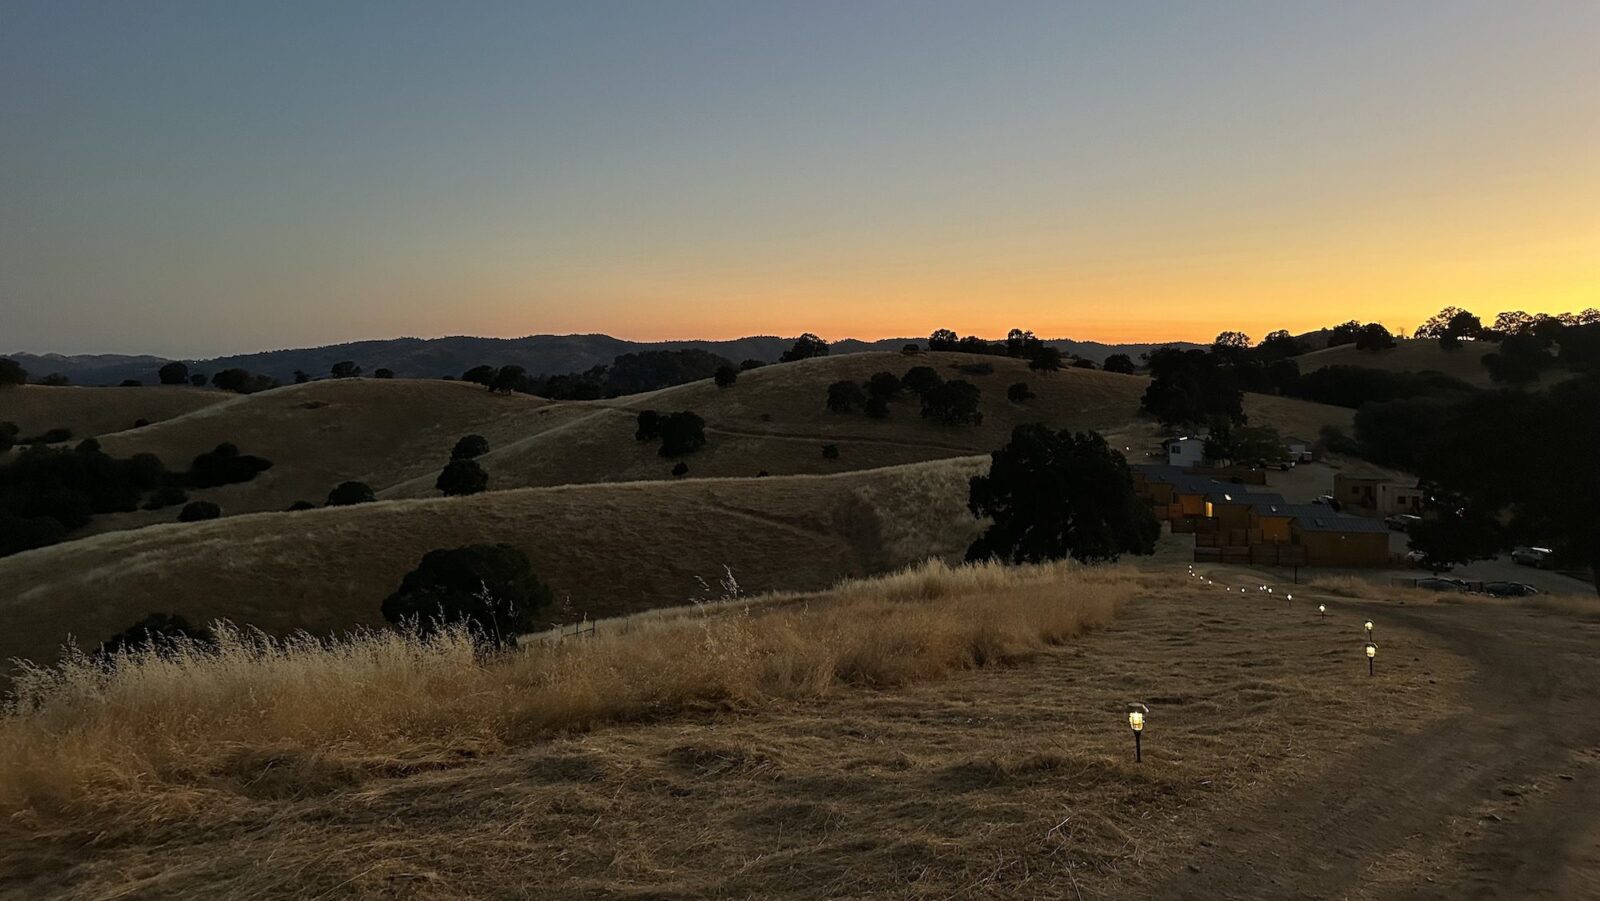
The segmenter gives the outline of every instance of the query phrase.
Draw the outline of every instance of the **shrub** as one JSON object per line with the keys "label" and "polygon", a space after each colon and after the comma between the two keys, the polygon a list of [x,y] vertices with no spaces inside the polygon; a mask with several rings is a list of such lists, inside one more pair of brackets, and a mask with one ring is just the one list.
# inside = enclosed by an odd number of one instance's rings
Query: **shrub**
{"label": "shrub", "polygon": [[910,356],[923,354],[922,348],[915,341],[904,345],[901,350],[902,355]]}
{"label": "shrub", "polygon": [[705,445],[704,420],[692,412],[685,411],[673,413],[663,419],[660,425],[660,435],[662,442],[659,454],[664,457],[675,457],[694,452]]}
{"label": "shrub", "polygon": [[1008,400],[1014,403],[1023,403],[1034,398],[1035,394],[1031,390],[1030,386],[1025,382],[1018,382],[1009,386],[1007,390],[1007,396]]}
{"label": "shrub", "polygon": [[746,359],[739,364],[739,370],[742,372],[751,370],[768,365],[764,361],[753,359]]}
{"label": "shrub", "polygon": [[297,369],[292,372],[293,383],[297,385],[309,383],[312,379],[311,374],[299,369]]}
{"label": "shrub", "polygon": [[143,387],[143,382],[138,379],[125,379],[120,383],[119,387],[129,388],[134,387]]}
{"label": "shrub", "polygon": [[136,429],[145,427],[151,424],[149,419],[141,418],[134,421],[132,428]]}
{"label": "shrub", "polygon": [[208,383],[208,379],[206,375],[202,373],[194,373],[189,378],[190,384],[195,387],[205,387]]}
{"label": "shrub", "polygon": [[876,373],[870,377],[866,385],[866,389],[869,394],[876,397],[890,398],[899,391],[901,384],[900,378],[890,372],[884,371]]}
{"label": "shrub", "polygon": [[1110,354],[1105,360],[1103,366],[1104,371],[1122,374],[1133,374],[1136,370],[1135,365],[1129,354]]}
{"label": "shrub", "polygon": [[790,362],[828,355],[829,351],[828,343],[813,333],[805,333],[798,338],[790,350],[784,352],[780,357],[779,362]]}
{"label": "shrub", "polygon": [[0,511],[0,557],[57,543],[64,539],[68,531],[59,519],[51,516],[22,516]]}
{"label": "shrub", "polygon": [[672,476],[681,478],[687,474],[689,469],[686,463],[680,460],[670,471]]}
{"label": "shrub", "polygon": [[901,387],[921,395],[944,381],[936,370],[929,366],[917,366],[909,369],[901,379]]}
{"label": "shrub", "polygon": [[856,382],[849,380],[842,380],[831,383],[827,390],[826,406],[830,411],[838,413],[851,412],[857,407],[865,403],[866,397],[861,387]]}
{"label": "shrub", "polygon": [[447,464],[437,478],[435,487],[447,496],[464,496],[479,493],[487,489],[488,475],[478,462],[472,459],[454,459]]}
{"label": "shrub", "polygon": [[299,500],[290,505],[285,512],[297,512],[316,509],[316,505],[309,501],[303,500]]}
{"label": "shrub", "polygon": [[195,629],[180,614],[152,613],[143,619],[101,643],[97,651],[98,656],[102,657],[167,646],[180,639],[209,643],[212,639],[209,629]]}
{"label": "shrub", "polygon": [[645,410],[638,413],[636,421],[637,425],[635,436],[636,440],[643,442],[655,440],[660,437],[663,417],[654,410]]}
{"label": "shrub", "polygon": [[1029,362],[1029,369],[1045,373],[1059,371],[1062,367],[1063,358],[1060,349],[1055,347],[1046,346],[1039,348]]}
{"label": "shrub", "polygon": [[374,502],[376,498],[374,493],[370,486],[362,482],[353,480],[342,482],[329,492],[325,506],[343,506]]}
{"label": "shrub", "polygon": [[529,383],[525,369],[521,366],[510,365],[499,368],[488,387],[491,392],[508,394],[517,391],[524,391],[528,389]]}
{"label": "shrub", "polygon": [[0,358],[0,388],[26,384],[28,375],[25,369],[13,359],[7,358]]}
{"label": "shrub", "polygon": [[376,379],[393,379],[395,375],[392,369],[384,368],[378,368],[373,374]]}
{"label": "shrub", "polygon": [[352,361],[343,361],[335,363],[331,368],[330,373],[331,377],[336,379],[351,378],[359,376],[362,372],[362,368]]}
{"label": "shrub", "polygon": [[252,480],[257,474],[270,468],[273,463],[261,457],[241,454],[236,446],[230,443],[222,443],[211,451],[197,456],[192,462],[184,481],[191,487],[208,488]]}
{"label": "shrub", "polygon": [[1375,352],[1392,348],[1396,346],[1396,342],[1390,333],[1382,324],[1373,322],[1362,327],[1354,342],[1358,350]]}
{"label": "shrub", "polygon": [[824,444],[821,449],[823,459],[834,460],[839,458],[840,454],[839,447],[835,444]]}
{"label": "shrub", "polygon": [[70,385],[70,380],[66,375],[59,373],[52,373],[45,376],[40,380],[40,384],[45,386],[60,387]]}
{"label": "shrub", "polygon": [[486,365],[479,365],[466,370],[461,377],[462,381],[478,384],[488,387],[492,384],[497,373],[497,368]]}
{"label": "shrub", "polygon": [[179,487],[171,484],[159,487],[150,497],[142,507],[146,510],[155,510],[186,503],[188,499],[188,494]]}
{"label": "shrub", "polygon": [[1071,367],[1078,369],[1094,370],[1098,368],[1092,360],[1080,357],[1073,360]]}
{"label": "shrub", "polygon": [[923,393],[921,415],[947,425],[982,424],[982,414],[979,410],[981,392],[977,386],[963,380],[953,380],[936,386]]}
{"label": "shrub", "polygon": [[241,368],[229,368],[214,374],[211,379],[211,383],[220,389],[242,394],[251,394],[280,386],[278,381],[265,376],[255,375]]}
{"label": "shrub", "polygon": [[404,577],[398,589],[381,603],[381,612],[388,622],[413,624],[422,635],[432,634],[442,626],[465,624],[479,637],[497,646],[515,645],[519,635],[533,629],[535,613],[552,603],[551,591],[533,575],[527,556],[516,547],[505,544],[482,544],[427,552],[417,567]]}
{"label": "shrub", "polygon": [[888,401],[884,396],[874,395],[868,398],[864,409],[867,416],[873,419],[886,419],[890,414],[890,406]]}
{"label": "shrub", "polygon": [[481,456],[489,452],[491,446],[483,436],[475,434],[470,434],[459,439],[452,450],[450,460],[467,460]]}
{"label": "shrub", "polygon": [[727,388],[732,386],[736,383],[739,371],[730,365],[722,365],[717,368],[713,376],[714,382],[719,388]]}
{"label": "shrub", "polygon": [[1038,562],[1070,556],[1079,561],[1115,560],[1122,553],[1151,554],[1161,529],[1148,506],[1136,496],[1125,460],[1096,432],[1053,431],[1040,423],[1018,426],[1007,445],[993,453],[989,473],[970,479],[969,507],[976,517],[990,517],[994,522],[966,553],[969,560],[996,558],[1013,563]]}
{"label": "shrub", "polygon": [[208,501],[193,501],[186,504],[181,511],[178,518],[179,522],[192,522],[216,519],[221,516],[221,508],[215,503]]}

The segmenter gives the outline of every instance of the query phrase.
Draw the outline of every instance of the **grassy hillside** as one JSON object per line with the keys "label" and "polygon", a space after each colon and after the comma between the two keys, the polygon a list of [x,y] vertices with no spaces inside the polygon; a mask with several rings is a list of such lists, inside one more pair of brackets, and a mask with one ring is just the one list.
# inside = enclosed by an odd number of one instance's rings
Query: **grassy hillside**
{"label": "grassy hillside", "polygon": [[1495,350],[1495,345],[1487,342],[1464,342],[1457,350],[1446,351],[1434,340],[1416,340],[1400,339],[1396,348],[1378,352],[1358,351],[1354,345],[1341,345],[1311,352],[1296,358],[1302,374],[1333,365],[1347,365],[1398,372],[1438,371],[1480,387],[1492,385],[1487,371],[1482,364],[1483,356]]}
{"label": "grassy hillside", "polygon": [[180,416],[227,400],[232,396],[216,390],[173,386],[129,388],[50,387],[28,385],[0,389],[0,421],[16,422],[23,436],[38,434],[54,428],[69,428],[76,439],[129,430],[140,418],[154,423]]}
{"label": "grassy hillside", "polygon": [[[599,616],[686,602],[703,594],[699,578],[715,586],[727,565],[746,591],[816,589],[844,577],[881,572],[925,559],[961,554],[979,526],[965,509],[965,482],[988,461],[966,458],[825,477],[808,476],[594,485],[498,492],[457,499],[404,500],[294,513],[272,513],[104,534],[0,559],[0,658],[51,659],[69,630],[90,647],[154,611],[176,612],[193,621],[226,618],[281,634],[300,627],[322,633],[381,622],[378,605],[427,550],[479,542],[509,542],[527,551],[537,571],[576,612]],[[551,620],[574,618],[551,610]]]}
{"label": "grassy hillside", "polygon": [[[435,497],[434,481],[457,437],[474,432],[487,436],[493,450],[482,459],[492,490],[595,482],[669,479],[674,461],[659,457],[656,445],[634,441],[635,417],[643,409],[695,411],[707,421],[707,447],[685,459],[692,477],[828,474],[989,452],[999,446],[1019,422],[1042,421],[1058,427],[1099,429],[1139,459],[1158,434],[1154,422],[1137,413],[1146,378],[1075,369],[1044,375],[1030,372],[1023,361],[948,353],[906,357],[896,353],[861,353],[772,366],[743,373],[732,388],[720,389],[708,380],[608,401],[552,402],[524,395],[496,396],[475,385],[431,380],[329,380],[242,397],[104,441],[108,453],[153,452],[175,469],[224,440],[273,461],[274,467],[251,482],[194,494],[220,504],[225,514],[281,510],[298,499],[320,503],[335,484],[348,479],[365,481],[386,498]],[[916,398],[907,393],[896,399],[888,420],[829,412],[824,403],[828,384],[839,379],[864,380],[879,370],[902,374],[913,365],[932,365],[946,378],[965,378],[982,387],[982,426],[945,427],[921,418]],[[1351,411],[1296,400],[1250,395],[1246,405],[1253,421],[1275,425],[1287,434],[1315,436],[1323,424],[1349,425]],[[100,517],[90,530],[101,531],[171,521],[174,510]],[[1016,381],[1028,381],[1038,398],[1021,405],[1006,401],[1006,388]],[[986,363],[996,368],[991,375],[963,374],[953,366]],[[823,459],[822,445],[837,444],[839,458]]]}

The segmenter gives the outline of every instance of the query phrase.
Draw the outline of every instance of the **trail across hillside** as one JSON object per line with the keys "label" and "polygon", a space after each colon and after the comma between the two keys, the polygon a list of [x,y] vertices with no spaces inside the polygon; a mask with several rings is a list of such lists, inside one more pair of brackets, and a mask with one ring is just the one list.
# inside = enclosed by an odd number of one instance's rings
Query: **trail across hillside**
{"label": "trail across hillside", "polygon": [[[1596,717],[1592,691],[1600,682],[1600,624],[1501,606],[1449,605],[1406,607],[1330,598],[1342,610],[1433,635],[1475,667],[1463,710],[1428,729],[1341,759],[1329,778],[1237,811],[1231,828],[1215,836],[1205,856],[1148,895],[1157,898],[1516,898],[1600,898],[1600,717]],[[1386,662],[1381,624],[1376,633],[1381,668]]]}

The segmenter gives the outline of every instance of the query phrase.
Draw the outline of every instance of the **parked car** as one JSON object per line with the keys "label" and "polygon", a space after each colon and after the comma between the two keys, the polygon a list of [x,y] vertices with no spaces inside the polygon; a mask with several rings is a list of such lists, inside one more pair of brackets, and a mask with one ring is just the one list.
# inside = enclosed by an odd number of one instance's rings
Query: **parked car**
{"label": "parked car", "polygon": [[1518,546],[1511,552],[1511,558],[1514,563],[1539,568],[1545,568],[1551,565],[1553,561],[1553,551],[1549,548],[1533,546]]}
{"label": "parked car", "polygon": [[1443,592],[1464,592],[1468,590],[1469,586],[1461,580],[1439,577],[1428,577],[1415,580],[1415,588]]}
{"label": "parked car", "polygon": [[1406,555],[1406,561],[1411,567],[1426,569],[1435,572],[1449,572],[1454,566],[1450,564],[1439,564],[1431,562],[1426,554],[1419,550],[1410,550]]}
{"label": "parked car", "polygon": [[1328,506],[1336,512],[1340,509],[1340,505],[1332,494],[1324,494],[1313,499],[1311,503]]}
{"label": "parked car", "polygon": [[1391,530],[1396,531],[1406,532],[1415,524],[1421,522],[1421,517],[1413,514],[1395,514],[1385,518],[1385,523]]}
{"label": "parked car", "polygon": [[1523,597],[1539,594],[1539,589],[1525,583],[1510,581],[1493,581],[1484,584],[1483,591],[1491,596],[1500,597]]}

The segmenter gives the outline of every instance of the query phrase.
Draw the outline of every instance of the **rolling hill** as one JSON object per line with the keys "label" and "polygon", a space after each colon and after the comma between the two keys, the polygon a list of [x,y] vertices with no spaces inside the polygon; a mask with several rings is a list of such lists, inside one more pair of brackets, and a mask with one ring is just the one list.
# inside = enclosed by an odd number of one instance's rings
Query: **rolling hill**
{"label": "rolling hill", "polygon": [[229,399],[231,395],[219,391],[189,387],[113,388],[53,387],[26,385],[0,389],[0,422],[15,422],[24,436],[39,434],[51,429],[66,428],[78,439],[132,429],[139,419],[154,423],[180,416]]}
{"label": "rolling hill", "polygon": [[702,596],[704,580],[714,587],[728,566],[745,591],[820,589],[848,576],[882,572],[931,557],[958,557],[977,534],[978,524],[965,508],[965,481],[988,464],[985,458],[967,457],[838,475],[602,484],[492,492],[464,498],[389,501],[292,513],[265,513],[190,524],[168,524],[104,534],[0,559],[0,658],[52,659],[70,630],[88,648],[152,612],[175,612],[197,623],[220,617],[282,634],[298,629],[327,633],[382,622],[378,605],[428,549],[485,542],[507,542],[521,547],[572,613],[549,612],[554,622],[685,603]]}
{"label": "rolling hill", "polygon": [[[337,362],[352,360],[369,372],[381,367],[392,369],[398,376],[430,378],[459,374],[476,365],[519,365],[535,376],[582,371],[609,363],[620,354],[652,350],[702,349],[738,363],[749,358],[772,363],[795,342],[793,337],[755,336],[719,341],[694,340],[650,342],[629,341],[601,334],[581,335],[536,335],[518,338],[489,338],[466,336],[372,340],[305,348],[284,349],[187,361],[194,371],[210,374],[228,368],[242,368],[290,383],[296,369],[321,377]],[[35,377],[58,372],[83,385],[115,385],[130,377],[154,385],[157,370],[167,359],[151,356],[20,354],[10,355]],[[1135,357],[1161,344],[1109,344],[1053,338],[1045,342],[1067,353],[1102,362],[1108,354],[1125,353]],[[847,338],[831,342],[834,355],[876,351],[897,351],[908,342],[926,343],[926,337],[864,341]],[[1168,342],[1177,346],[1196,346],[1181,342]]]}
{"label": "rolling hill", "polygon": [[[481,459],[493,490],[581,483],[667,479],[674,462],[658,456],[655,445],[633,440],[639,410],[692,410],[707,421],[707,446],[685,459],[692,477],[720,477],[836,473],[993,451],[1020,422],[1042,421],[1057,427],[1099,430],[1139,459],[1159,434],[1154,422],[1137,413],[1146,378],[1075,369],[1040,376],[1018,360],[947,353],[908,356],[881,352],[827,357],[746,371],[731,388],[721,389],[708,380],[606,401],[552,402],[524,395],[498,396],[472,384],[431,380],[325,380],[239,397],[140,430],[107,436],[102,445],[112,454],[154,453],[176,470],[223,440],[273,461],[274,467],[250,482],[193,494],[217,502],[226,514],[282,510],[299,499],[320,503],[335,484],[352,479],[368,483],[384,498],[435,497],[434,481],[459,436],[475,432],[488,438],[492,451]],[[884,421],[825,409],[827,385],[841,379],[861,381],[878,371],[904,372],[913,365],[932,365],[946,378],[966,378],[982,389],[982,426],[945,427],[923,419],[916,398],[904,391]],[[1314,437],[1324,423],[1348,426],[1352,411],[1290,399],[1250,395],[1246,403],[1253,422],[1275,425],[1286,434]],[[90,528],[97,531],[171,521],[173,510],[102,516]],[[1038,397],[1022,405],[1007,401],[1005,388],[1016,381],[1027,381]],[[962,373],[955,366],[993,366],[989,375]],[[838,459],[823,458],[825,443],[838,446]]]}
{"label": "rolling hill", "polygon": [[1350,344],[1316,350],[1295,358],[1303,374],[1334,365],[1347,365],[1396,372],[1437,371],[1479,387],[1489,387],[1492,383],[1481,361],[1485,355],[1495,350],[1495,345],[1487,342],[1464,342],[1458,349],[1446,351],[1434,340],[1399,339],[1395,348],[1377,352],[1360,351]]}

